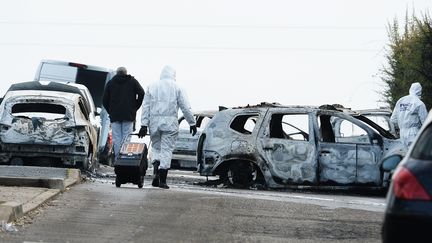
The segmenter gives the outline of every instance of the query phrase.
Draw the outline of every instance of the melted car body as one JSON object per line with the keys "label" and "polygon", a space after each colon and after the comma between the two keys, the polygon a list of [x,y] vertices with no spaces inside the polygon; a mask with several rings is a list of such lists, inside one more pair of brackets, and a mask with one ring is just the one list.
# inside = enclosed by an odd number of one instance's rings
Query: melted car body
{"label": "melted car body", "polygon": [[309,106],[284,106],[276,104],[263,103],[259,105],[227,109],[216,114],[207,126],[201,136],[197,151],[198,170],[202,176],[218,175],[234,186],[246,187],[261,179],[268,187],[275,188],[302,186],[368,186],[374,188],[384,188],[388,186],[391,171],[384,171],[382,167],[382,160],[393,154],[398,154],[402,158],[406,150],[402,143],[387,131],[368,119],[355,112],[346,110],[339,110],[332,106],[315,107]]}
{"label": "melted car body", "polygon": [[73,62],[57,60],[41,60],[35,75],[34,81],[48,81],[64,83],[75,83],[83,85],[87,87],[96,107],[99,111],[95,118],[100,122],[100,130],[98,140],[98,156],[100,163],[109,164],[113,156],[112,142],[109,138],[110,128],[110,123],[109,116],[102,104],[102,98],[105,85],[115,74],[114,70],[109,68]]}
{"label": "melted car body", "polygon": [[75,93],[47,90],[14,90],[13,85],[5,96],[0,108],[0,163],[15,164],[37,165],[41,162],[45,165],[65,165],[88,169],[96,165],[97,145],[97,133],[90,121],[88,110],[82,95]]}
{"label": "melted car body", "polygon": [[197,132],[194,137],[190,133],[190,129],[189,125],[183,116],[179,118],[179,131],[178,136],[176,140],[175,147],[173,151],[172,162],[172,168],[191,168],[196,169],[196,151],[199,137],[206,126],[217,111],[200,111],[198,112],[194,112],[194,116],[196,121]]}

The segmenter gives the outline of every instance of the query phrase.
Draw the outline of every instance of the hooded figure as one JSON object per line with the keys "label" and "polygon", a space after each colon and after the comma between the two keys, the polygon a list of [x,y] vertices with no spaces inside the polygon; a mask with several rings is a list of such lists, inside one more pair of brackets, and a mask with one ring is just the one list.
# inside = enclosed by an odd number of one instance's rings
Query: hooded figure
{"label": "hooded figure", "polygon": [[169,66],[165,66],[162,71],[160,76],[160,80],[149,85],[144,99],[141,122],[141,128],[139,132],[139,137],[144,137],[147,133],[147,127],[148,127],[152,144],[152,157],[155,176],[152,183],[153,186],[168,189],[166,182],[167,173],[171,166],[172,153],[174,148],[179,129],[178,118],[178,109],[180,108],[186,120],[190,126],[190,131],[194,136],[196,132],[196,122],[189,103],[185,93],[175,82],[176,71]]}
{"label": "hooded figure", "polygon": [[136,113],[142,103],[144,95],[144,90],[138,81],[132,76],[127,74],[127,70],[123,67],[118,67],[116,74],[106,85],[103,97],[103,105],[107,111],[110,118],[112,131],[114,150],[116,157],[119,153],[121,145],[126,136],[133,132],[133,124],[136,119]]}
{"label": "hooded figure", "polygon": [[390,119],[395,126],[399,128],[400,133],[400,137],[406,146],[410,146],[420,129],[426,118],[428,113],[425,104],[420,100],[422,92],[422,88],[419,82],[413,83],[412,84],[409,91],[409,95],[407,95],[399,99],[396,104]]}

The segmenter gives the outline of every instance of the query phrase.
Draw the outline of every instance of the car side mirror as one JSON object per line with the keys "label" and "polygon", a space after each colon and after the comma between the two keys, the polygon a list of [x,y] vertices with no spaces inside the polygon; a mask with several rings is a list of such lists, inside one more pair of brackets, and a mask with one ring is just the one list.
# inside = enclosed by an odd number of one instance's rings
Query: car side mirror
{"label": "car side mirror", "polygon": [[392,155],[388,157],[383,159],[382,164],[382,169],[385,171],[390,172],[394,170],[400,162],[402,160],[402,156],[398,155]]}
{"label": "car side mirror", "polygon": [[95,112],[95,116],[99,116],[101,113],[102,109],[99,107],[97,107]]}

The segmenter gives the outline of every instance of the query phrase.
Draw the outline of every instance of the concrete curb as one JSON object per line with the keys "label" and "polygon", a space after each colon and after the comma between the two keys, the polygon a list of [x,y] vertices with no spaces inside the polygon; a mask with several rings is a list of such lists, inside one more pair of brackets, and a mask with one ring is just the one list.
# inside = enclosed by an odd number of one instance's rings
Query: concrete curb
{"label": "concrete curb", "polygon": [[28,178],[22,177],[0,177],[0,185],[6,186],[10,186],[37,187],[41,187],[53,189],[57,189],[64,190],[65,186],[64,184],[65,180],[66,179],[58,178],[46,178],[26,177]]}
{"label": "concrete curb", "polygon": [[66,175],[67,174],[66,178],[52,178],[30,177],[18,177],[8,176],[0,177],[0,185],[7,186],[15,186],[36,187],[42,187],[52,189],[58,189],[64,191],[68,187],[80,182],[81,178],[80,170],[76,169],[67,169]]}
{"label": "concrete curb", "polygon": [[22,207],[23,206],[19,203],[11,201],[12,202],[5,202],[1,204],[0,205],[0,223],[4,221],[5,222],[9,222],[13,221],[18,218],[22,217],[24,215]]}
{"label": "concrete curb", "polygon": [[58,195],[61,191],[58,189],[46,189],[48,190],[43,193],[38,195],[29,201],[23,204],[22,205],[22,210],[24,214],[25,214],[37,208],[44,203]]}
{"label": "concrete curb", "polygon": [[29,200],[25,202],[5,201],[0,201],[0,222],[11,222],[23,216],[27,213],[37,208],[44,203],[63,192],[69,187],[81,182],[81,174],[79,169],[67,169],[66,178],[49,178],[27,177],[18,177],[8,176],[0,177],[0,185],[8,187],[18,187],[12,190],[19,190],[20,187],[40,187],[47,188],[44,192],[34,193],[34,196]]}
{"label": "concrete curb", "polygon": [[67,172],[67,177],[64,181],[64,187],[62,191],[64,191],[66,188],[79,183],[81,182],[81,171],[77,169],[68,169]]}

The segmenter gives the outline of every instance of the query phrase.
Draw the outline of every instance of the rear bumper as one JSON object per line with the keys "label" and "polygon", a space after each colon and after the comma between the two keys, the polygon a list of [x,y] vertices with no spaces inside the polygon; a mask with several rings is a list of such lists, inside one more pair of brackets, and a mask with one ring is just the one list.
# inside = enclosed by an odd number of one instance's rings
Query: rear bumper
{"label": "rear bumper", "polygon": [[64,164],[70,165],[74,165],[78,162],[82,162],[87,158],[88,154],[88,148],[83,146],[67,145],[33,145],[11,144],[2,144],[0,154],[0,163],[9,163],[10,160],[15,157],[23,158],[42,157],[56,158]]}
{"label": "rear bumper", "polygon": [[386,213],[384,219],[382,230],[382,239],[384,243],[391,242],[432,242],[432,235],[431,231],[432,227],[432,216],[428,215],[403,215],[391,213]]}

